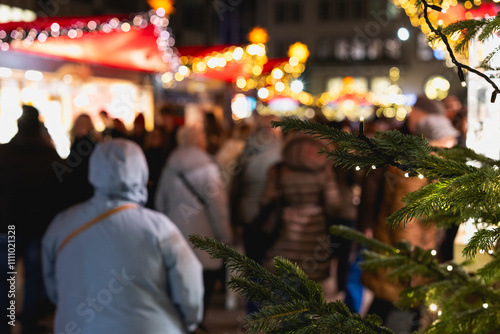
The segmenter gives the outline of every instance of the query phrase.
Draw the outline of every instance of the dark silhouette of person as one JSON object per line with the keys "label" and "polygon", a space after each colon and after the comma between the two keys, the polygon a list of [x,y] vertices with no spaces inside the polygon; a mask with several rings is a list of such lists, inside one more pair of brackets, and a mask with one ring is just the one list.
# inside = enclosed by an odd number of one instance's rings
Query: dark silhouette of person
{"label": "dark silhouette of person", "polygon": [[[41,260],[41,239],[47,227],[55,215],[67,205],[64,198],[64,185],[58,178],[53,168],[55,163],[63,165],[63,161],[56,151],[45,126],[40,122],[38,110],[34,107],[24,105],[22,116],[17,120],[18,132],[9,142],[0,146],[0,225],[1,229],[0,240],[0,278],[2,282],[0,286],[0,307],[4,310],[8,310],[14,300],[8,296],[10,285],[6,284],[7,278],[15,280],[16,274],[10,274],[18,271],[17,265],[22,257],[24,264],[24,297],[21,316],[17,320],[22,320],[22,333],[36,333],[39,328],[39,320],[44,317],[50,303],[47,298],[43,284]],[[8,323],[12,318],[3,318],[1,324],[1,333],[9,333],[12,327]],[[20,308],[14,304],[19,313]],[[12,315],[12,311],[8,311],[8,315]]]}

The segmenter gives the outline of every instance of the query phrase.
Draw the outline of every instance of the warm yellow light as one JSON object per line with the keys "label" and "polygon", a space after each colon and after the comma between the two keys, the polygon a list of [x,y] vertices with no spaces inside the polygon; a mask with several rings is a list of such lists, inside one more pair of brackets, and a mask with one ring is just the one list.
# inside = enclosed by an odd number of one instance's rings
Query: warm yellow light
{"label": "warm yellow light", "polygon": [[283,82],[277,82],[275,85],[275,90],[279,92],[282,92],[285,88],[285,86]]}
{"label": "warm yellow light", "polygon": [[258,90],[258,97],[261,99],[267,99],[265,98],[269,97],[269,90],[267,88],[263,87]]}
{"label": "warm yellow light", "polygon": [[196,65],[196,67],[197,71],[202,72],[204,72],[205,71],[207,67],[205,63],[203,62],[198,62]]}
{"label": "warm yellow light", "polygon": [[129,23],[126,22],[122,24],[121,28],[123,32],[127,32],[130,31],[131,27]]}
{"label": "warm yellow light", "polygon": [[210,57],[212,58],[209,58],[207,62],[207,66],[210,68],[214,68],[218,66],[218,62],[216,58],[214,57]]}
{"label": "warm yellow light", "polygon": [[237,47],[234,51],[232,56],[234,60],[240,60],[242,57],[244,53],[244,51],[241,47]]}
{"label": "warm yellow light", "polygon": [[248,33],[247,38],[251,43],[256,44],[263,43],[261,44],[266,44],[269,38],[268,34],[266,29],[259,27],[255,27]]}
{"label": "warm yellow light", "polygon": [[177,72],[174,77],[176,81],[182,81],[184,78],[185,77],[181,74]]}
{"label": "warm yellow light", "polygon": [[161,78],[163,83],[168,83],[173,80],[173,76],[172,73],[168,72],[167,72],[163,74]]}
{"label": "warm yellow light", "polygon": [[297,57],[293,56],[291,58],[290,56],[289,62],[291,66],[297,66],[299,63],[299,59]]}
{"label": "warm yellow light", "polygon": [[259,76],[262,72],[262,67],[261,67],[257,65],[252,68],[252,74],[255,76]]}
{"label": "warm yellow light", "polygon": [[241,89],[243,89],[246,85],[246,79],[243,77],[239,77],[236,82],[236,86]]}
{"label": "warm yellow light", "polygon": [[437,309],[437,305],[435,304],[431,304],[429,308],[430,308],[431,311],[436,311]]}
{"label": "warm yellow light", "polygon": [[309,55],[310,54],[307,45],[304,44],[299,42],[296,42],[289,47],[288,54],[289,57],[295,57],[302,63],[306,62]]}
{"label": "warm yellow light", "polygon": [[256,84],[255,80],[254,80],[250,78],[251,79],[248,79],[246,83],[246,87],[249,89],[254,89],[256,85]]}
{"label": "warm yellow light", "polygon": [[165,12],[165,15],[168,15],[174,13],[175,11],[174,5],[175,1],[173,0],[147,0],[148,4],[152,9],[156,10],[159,8],[163,8]]}
{"label": "warm yellow light", "polygon": [[281,69],[275,68],[272,72],[273,77],[276,79],[281,79],[283,76],[283,71]]}
{"label": "warm yellow light", "polygon": [[232,54],[232,52],[230,51],[228,51],[224,53],[224,59],[227,61],[231,61],[233,59]]}

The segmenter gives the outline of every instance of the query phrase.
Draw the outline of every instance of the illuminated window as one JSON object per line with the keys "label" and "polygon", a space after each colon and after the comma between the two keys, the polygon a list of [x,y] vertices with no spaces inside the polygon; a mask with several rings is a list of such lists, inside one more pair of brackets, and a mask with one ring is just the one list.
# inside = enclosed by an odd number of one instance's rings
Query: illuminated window
{"label": "illuminated window", "polygon": [[402,42],[398,39],[387,39],[384,44],[385,44],[385,53],[388,59],[400,59],[402,55],[402,51],[401,46],[402,48]]}
{"label": "illuminated window", "polygon": [[371,60],[374,60],[379,59],[383,57],[383,41],[380,39],[374,39],[369,42],[367,52],[367,58]]}
{"label": "illuminated window", "polygon": [[348,60],[350,57],[350,45],[349,41],[342,39],[335,41],[334,54],[336,59],[341,60]]}

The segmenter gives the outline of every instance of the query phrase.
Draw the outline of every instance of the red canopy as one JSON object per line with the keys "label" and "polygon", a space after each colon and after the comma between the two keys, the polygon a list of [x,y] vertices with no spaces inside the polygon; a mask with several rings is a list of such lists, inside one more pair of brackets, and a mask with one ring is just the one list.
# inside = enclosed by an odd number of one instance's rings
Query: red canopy
{"label": "red canopy", "polygon": [[[49,37],[43,42],[36,39],[31,45],[25,45],[20,41],[11,41],[10,51],[25,53],[73,61],[131,70],[150,72],[163,72],[169,70],[169,64],[162,59],[162,54],[157,45],[157,38],[154,25],[150,24],[142,28],[131,24],[130,30],[126,32],[119,29],[107,33],[98,29],[94,31],[84,32],[81,37],[73,38],[62,36],[55,38]],[[13,22],[0,24],[0,31],[4,31],[8,34],[15,30],[21,29],[27,32],[34,28],[38,31],[44,30],[49,31],[52,23],[58,23],[61,28],[78,26],[86,27],[91,20],[98,24],[108,22],[115,18],[121,21],[134,18],[123,15],[109,15],[86,17],[59,17],[39,19],[32,22]],[[234,82],[240,76],[249,76],[243,70],[244,62],[231,61],[222,69],[209,69],[202,75],[205,77],[228,82]],[[202,58],[211,54],[222,52],[231,45],[218,45],[216,46],[189,46],[177,47],[179,55]],[[287,58],[270,59],[265,65],[263,72],[268,72],[281,63],[287,61]]]}
{"label": "red canopy", "polygon": [[[132,25],[129,31],[114,30],[108,33],[101,31],[84,32],[81,38],[71,38],[67,36],[62,36],[55,38],[47,38],[45,42],[36,41],[27,46],[18,41],[11,44],[10,50],[19,52],[51,57],[74,61],[107,66],[122,69],[152,72],[168,70],[168,64],[162,60],[162,55],[158,49],[153,25],[150,24],[143,28],[136,27]],[[113,16],[81,17],[75,18],[57,18],[40,20],[32,22],[20,22],[1,24],[0,29],[8,32],[21,28],[27,32],[34,27],[38,30],[47,29],[54,23],[58,23],[61,28],[71,26],[79,23],[86,24],[91,21],[103,23],[114,18],[119,20],[126,19],[127,15],[115,15]]]}

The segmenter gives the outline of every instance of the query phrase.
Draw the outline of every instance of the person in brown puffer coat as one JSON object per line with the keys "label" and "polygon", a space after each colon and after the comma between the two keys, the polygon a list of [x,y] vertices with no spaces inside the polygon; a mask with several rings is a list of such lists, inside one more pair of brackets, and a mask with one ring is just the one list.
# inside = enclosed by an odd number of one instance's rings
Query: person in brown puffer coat
{"label": "person in brown puffer coat", "polygon": [[283,148],[283,161],[272,166],[269,171],[261,202],[262,207],[278,196],[282,196],[281,226],[277,240],[267,251],[263,262],[263,266],[273,271],[273,257],[282,256],[296,263],[306,273],[309,278],[318,282],[324,281],[330,276],[332,252],[329,240],[328,223],[340,206],[340,197],[334,173],[325,156],[318,154],[319,148],[326,148],[322,142],[310,136],[304,135],[290,135]]}
{"label": "person in brown puffer coat", "polygon": [[[386,223],[386,218],[407,204],[402,199],[408,194],[418,190],[432,181],[428,179],[416,177],[406,177],[405,172],[392,166],[388,166],[378,172],[381,181],[380,192],[371,195],[381,198],[381,203],[377,205],[378,215],[371,213],[378,218],[371,227],[374,238],[392,246],[405,241],[424,249],[438,249],[441,240],[436,225],[426,221],[425,217],[412,219],[404,225],[390,226]],[[396,332],[411,332],[418,329],[420,322],[420,309],[408,310],[398,310],[393,304],[399,299],[399,295],[405,288],[424,283],[421,277],[415,277],[410,281],[387,277],[387,270],[381,270],[373,272],[364,272],[362,279],[364,285],[374,292],[375,297],[368,313],[374,313],[380,316],[384,322],[384,326],[389,328]],[[428,140],[429,144],[436,147],[451,147],[457,143],[458,131],[454,129],[451,123],[443,114],[429,113],[418,118],[413,124],[413,135],[421,136]]]}

